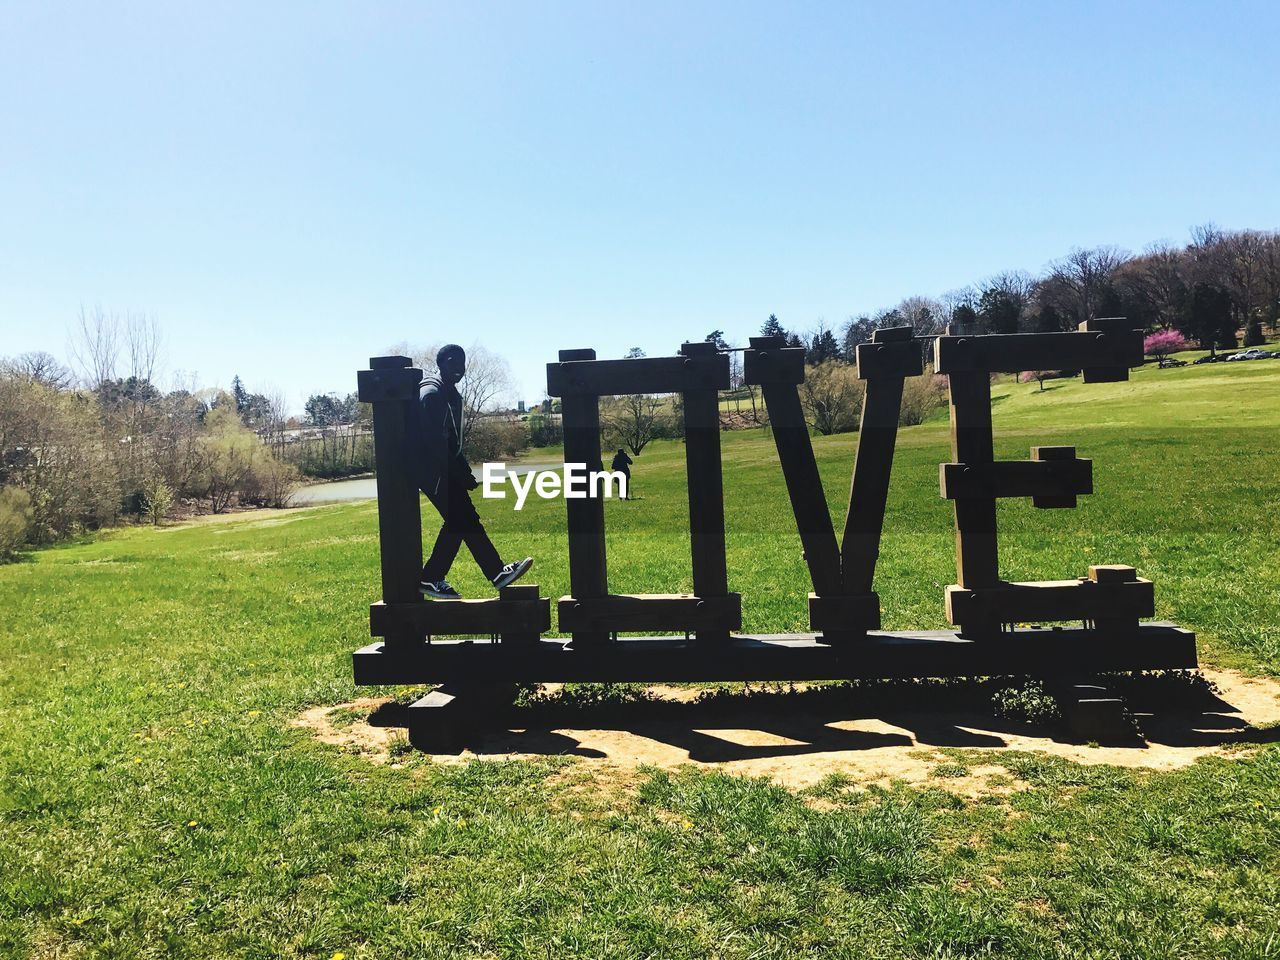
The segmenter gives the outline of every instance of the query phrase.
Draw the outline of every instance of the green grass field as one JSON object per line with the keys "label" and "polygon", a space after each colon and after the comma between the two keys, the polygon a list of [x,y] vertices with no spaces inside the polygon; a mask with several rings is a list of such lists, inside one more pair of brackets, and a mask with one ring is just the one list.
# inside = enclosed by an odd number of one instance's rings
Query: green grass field
{"label": "green grass field", "polygon": [[[349,652],[367,642],[367,605],[377,592],[376,518],[371,502],[114,532],[0,568],[0,953],[7,956],[394,957],[901,957],[997,956],[1259,957],[1280,955],[1280,747],[1265,746],[1167,773],[1087,766],[1021,753],[1000,758],[1030,789],[966,801],[938,787],[853,790],[835,780],[801,796],[763,782],[696,772],[643,774],[638,785],[597,783],[570,758],[444,766],[406,754],[399,766],[378,765],[318,743],[289,723],[304,707],[352,699]],[[1002,573],[1013,580],[1081,576],[1089,563],[1129,562],[1156,582],[1158,614],[1196,629],[1204,662],[1280,676],[1280,361],[1137,371],[1129,383],[1085,386],[1077,380],[994,388],[998,455],[1023,458],[1032,444],[1069,443],[1095,462],[1095,494],[1074,511],[1035,511],[1021,502],[1001,504]],[[744,596],[744,626],[753,631],[803,630],[808,584],[770,438],[742,433],[724,436],[730,585]],[[878,584],[888,628],[943,626],[942,590],[955,574],[950,509],[937,493],[937,463],[948,458],[945,418],[901,431]],[[665,442],[636,458],[634,503],[608,503],[611,584],[616,591],[665,591],[690,587],[682,448]],[[509,501],[481,505],[497,541],[510,556],[533,553],[544,596],[568,592],[562,502],[531,501],[517,514]],[[856,434],[814,440],[834,517],[841,522]],[[465,554],[453,580],[466,596],[487,594]]]}

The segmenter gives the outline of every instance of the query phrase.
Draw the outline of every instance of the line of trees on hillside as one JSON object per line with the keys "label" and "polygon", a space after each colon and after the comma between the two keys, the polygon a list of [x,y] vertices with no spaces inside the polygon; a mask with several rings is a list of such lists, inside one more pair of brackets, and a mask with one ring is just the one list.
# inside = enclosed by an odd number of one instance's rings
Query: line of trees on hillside
{"label": "line of trees on hillside", "polygon": [[280,506],[287,502],[297,482],[297,470],[275,454],[263,435],[282,434],[283,399],[246,393],[237,379],[231,391],[200,389],[190,384],[165,391],[156,386],[162,335],[156,318],[138,314],[120,315],[82,310],[74,331],[70,366],[45,352],[34,352],[0,361],[0,554],[8,554],[26,544],[47,544],[120,521],[147,519],[155,523],[178,510],[222,512],[237,504]]}
{"label": "line of trees on hillside", "polygon": [[[805,348],[807,371],[801,394],[810,425],[818,434],[854,430],[861,410],[862,386],[849,368],[857,345],[868,341],[876,329],[908,326],[922,338],[939,334],[949,325],[964,332],[1002,334],[1075,330],[1086,319],[1116,316],[1127,318],[1166,345],[1181,341],[1212,351],[1260,344],[1280,326],[1280,232],[1252,230],[1225,231],[1209,224],[1193,229],[1187,245],[1153,244],[1137,256],[1115,247],[1076,248],[1037,275],[1011,270],[938,297],[913,295],[877,312],[852,316],[837,330],[822,322],[809,331],[789,330],[772,314],[761,327],[761,335],[783,337],[791,346]],[[907,379],[901,419],[904,424],[919,423],[945,401],[945,379],[927,372],[924,377]],[[739,363],[732,367],[739,410],[745,402],[750,423],[762,422],[755,391],[742,383]],[[1042,381],[1063,371],[1033,371],[1030,378]],[[719,330],[706,337],[730,349]]]}
{"label": "line of trees on hillside", "polygon": [[821,325],[807,336],[790,335],[776,323],[770,332],[781,332],[807,347],[810,363],[851,358],[853,348],[881,327],[910,326],[921,336],[936,334],[949,323],[974,333],[1041,332],[1071,330],[1086,319],[1114,316],[1126,317],[1148,332],[1175,330],[1204,349],[1235,349],[1242,336],[1245,347],[1263,343],[1265,331],[1275,334],[1280,323],[1280,232],[1252,230],[1225,231],[1209,224],[1194,228],[1186,245],[1155,243],[1137,256],[1112,246],[1073,250],[1038,275],[1011,270],[939,297],[911,296],[882,311],[851,317],[839,332]]}

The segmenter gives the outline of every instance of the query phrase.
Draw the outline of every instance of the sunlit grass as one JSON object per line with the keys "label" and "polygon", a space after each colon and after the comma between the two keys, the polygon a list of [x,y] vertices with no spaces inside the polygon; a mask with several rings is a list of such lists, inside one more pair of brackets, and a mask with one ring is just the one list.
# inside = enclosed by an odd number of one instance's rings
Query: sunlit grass
{"label": "sunlit grass", "polygon": [[[367,604],[377,596],[376,511],[365,503],[108,533],[90,542],[42,551],[0,570],[0,955],[37,956],[668,956],[1268,956],[1280,938],[1280,749],[1155,775],[1022,754],[1002,759],[1030,790],[971,802],[947,793],[948,775],[978,761],[960,750],[928,789],[859,790],[838,781],[804,795],[725,775],[645,773],[631,786],[592,781],[567,758],[441,767],[400,752],[397,766],[377,766],[314,742],[289,721],[308,705],[351,700],[350,651],[367,642]],[[1156,581],[1158,613],[1197,629],[1205,660],[1268,675],[1280,673],[1280,557],[1275,520],[1280,494],[1280,361],[1139,371],[1128,384],[996,384],[995,418],[1001,455],[1025,457],[1030,444],[1069,443],[1095,461],[1095,494],[1074,511],[1035,511],[1022,502],[1001,505],[1003,572],[1011,578],[1079,576],[1091,562],[1128,562]],[[724,434],[730,586],[743,594],[745,626],[755,631],[803,630],[808,583],[769,436]],[[949,456],[944,418],[901,432],[878,584],[889,627],[942,626],[942,589],[955,576],[950,509],[937,493],[937,463]],[[658,442],[636,460],[636,502],[607,504],[611,585],[620,592],[690,588],[683,447]],[[520,514],[496,500],[480,507],[506,556],[533,554],[544,596],[568,593],[562,503],[531,500]],[[814,440],[829,500],[839,530],[856,436]],[[452,579],[470,597],[491,593],[464,553]]]}

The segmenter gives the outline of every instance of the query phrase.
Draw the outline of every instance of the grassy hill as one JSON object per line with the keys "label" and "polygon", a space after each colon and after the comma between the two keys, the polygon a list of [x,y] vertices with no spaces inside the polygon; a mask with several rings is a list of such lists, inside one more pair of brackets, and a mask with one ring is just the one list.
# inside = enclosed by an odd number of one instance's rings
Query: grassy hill
{"label": "grassy hill", "polygon": [[[367,604],[377,593],[376,517],[372,502],[211,520],[174,528],[121,530],[0,568],[0,954],[25,956],[758,956],[1080,956],[1268,956],[1280,940],[1280,748],[1160,775],[1007,755],[1031,790],[969,803],[941,790],[827,791],[820,802],[762,783],[709,774],[651,775],[630,786],[591,783],[568,759],[442,767],[407,756],[398,767],[376,767],[311,740],[288,722],[307,705],[351,699],[349,651],[367,641]],[[1138,371],[1127,384],[999,384],[994,390],[998,456],[1025,457],[1031,444],[1068,443],[1095,461],[1095,494],[1074,511],[1036,511],[1021,502],[1001,504],[1002,573],[1013,580],[1081,575],[1090,562],[1129,562],[1156,582],[1158,614],[1197,629],[1206,662],[1280,675],[1280,449],[1280,361]],[[770,438],[746,433],[724,435],[730,585],[744,595],[744,625],[760,632],[804,629],[807,580]],[[955,575],[950,509],[937,495],[937,463],[948,458],[946,417],[901,432],[878,582],[888,627],[942,626],[942,589]],[[636,459],[634,503],[608,503],[610,578],[616,591],[686,590],[690,585],[682,446],[660,442]],[[568,592],[562,502],[531,501],[517,514],[509,500],[481,504],[497,542],[508,556],[532,554],[545,596]],[[842,522],[856,434],[814,440],[832,512]],[[464,552],[453,579],[466,596],[489,592]]]}

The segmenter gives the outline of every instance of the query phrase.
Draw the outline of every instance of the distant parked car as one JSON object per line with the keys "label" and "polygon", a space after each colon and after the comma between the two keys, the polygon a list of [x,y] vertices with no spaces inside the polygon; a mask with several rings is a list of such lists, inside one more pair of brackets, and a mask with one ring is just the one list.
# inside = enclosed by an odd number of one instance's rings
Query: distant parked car
{"label": "distant parked car", "polygon": [[1200,364],[1221,362],[1230,358],[1224,354],[1213,354],[1211,355],[1206,355],[1193,361],[1194,364]]}
{"label": "distant parked car", "polygon": [[1174,358],[1166,357],[1159,360],[1159,369],[1179,367],[1187,365],[1186,361]]}

